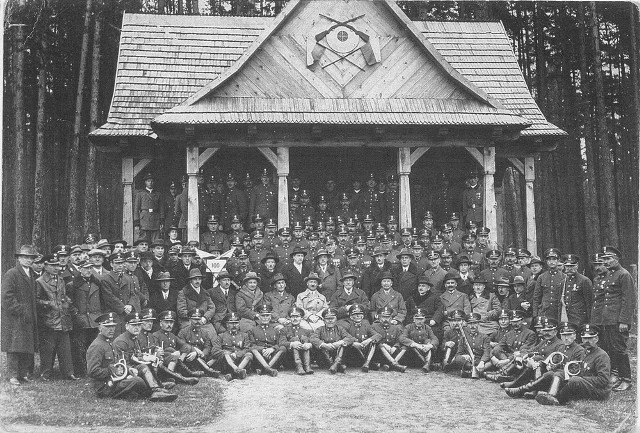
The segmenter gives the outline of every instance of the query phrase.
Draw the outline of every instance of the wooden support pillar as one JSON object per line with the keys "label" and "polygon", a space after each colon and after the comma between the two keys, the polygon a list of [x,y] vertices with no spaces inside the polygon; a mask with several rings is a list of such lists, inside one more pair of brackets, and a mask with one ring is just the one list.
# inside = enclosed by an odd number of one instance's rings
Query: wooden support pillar
{"label": "wooden support pillar", "polygon": [[497,206],[495,194],[494,176],[496,171],[495,158],[495,147],[492,146],[483,148],[484,187],[484,194],[485,226],[490,229],[489,239],[495,243],[497,243]]}
{"label": "wooden support pillar", "polygon": [[407,228],[412,226],[411,203],[409,176],[411,172],[411,151],[409,147],[402,147],[398,149],[398,165],[399,187],[399,218],[400,228]]}
{"label": "wooden support pillar", "polygon": [[199,169],[199,149],[197,145],[192,143],[189,143],[186,148],[186,170],[188,178],[188,199],[187,222],[187,238],[184,242],[192,240],[199,240],[199,197],[198,192],[197,177]]}
{"label": "wooden support pillar", "polygon": [[133,237],[134,233],[133,232],[134,228],[133,223],[133,192],[134,170],[133,157],[122,157],[122,175],[123,193],[122,238],[130,244],[134,241]]}
{"label": "wooden support pillar", "polygon": [[537,246],[537,239],[536,218],[534,192],[535,168],[535,158],[532,156],[526,156],[524,165],[525,187],[526,213],[526,225],[527,249],[533,254],[538,255]]}
{"label": "wooden support pillar", "polygon": [[289,227],[289,211],[288,184],[287,177],[289,174],[289,147],[278,147],[277,152],[277,161],[278,189],[278,224],[279,228],[285,227]]}

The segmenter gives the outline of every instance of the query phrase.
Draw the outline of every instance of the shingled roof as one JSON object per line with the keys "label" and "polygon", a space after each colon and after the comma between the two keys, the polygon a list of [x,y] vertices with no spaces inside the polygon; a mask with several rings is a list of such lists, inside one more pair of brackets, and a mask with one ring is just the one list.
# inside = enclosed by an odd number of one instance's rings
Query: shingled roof
{"label": "shingled roof", "polygon": [[[191,123],[258,123],[278,120],[282,123],[377,123],[382,121],[401,124],[472,124],[518,125],[524,136],[565,136],[565,132],[546,121],[529,92],[503,26],[499,23],[435,22],[414,22],[417,28],[438,51],[443,58],[465,78],[507,108],[493,111],[467,105],[462,107],[446,102],[435,108],[431,102],[409,104],[405,102],[361,100],[359,107],[372,108],[383,116],[368,115],[359,119],[354,116],[353,101],[330,100],[312,106],[316,116],[303,115],[297,108],[311,103],[304,100],[280,100],[276,109],[259,110],[244,98],[220,98],[216,110],[200,113],[191,112]],[[171,121],[171,113],[181,113],[178,105],[205,86],[231,66],[264,31],[270,27],[275,18],[254,18],[195,16],[173,16],[126,14],[123,20],[119,59],[114,93],[107,123],[92,133],[92,137],[155,137],[150,124],[154,118],[159,123]],[[393,112],[402,103],[407,112],[403,115],[384,116]]]}

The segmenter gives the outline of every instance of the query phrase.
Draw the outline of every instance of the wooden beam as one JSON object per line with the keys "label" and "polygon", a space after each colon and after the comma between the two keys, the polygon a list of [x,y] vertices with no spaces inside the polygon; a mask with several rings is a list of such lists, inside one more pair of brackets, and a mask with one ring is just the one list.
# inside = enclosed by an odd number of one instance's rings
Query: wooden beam
{"label": "wooden beam", "polygon": [[182,241],[184,242],[192,240],[199,240],[199,199],[197,181],[197,177],[199,169],[199,149],[196,145],[188,144],[186,148],[186,169],[188,177],[188,200],[187,223],[187,239]]}
{"label": "wooden beam", "polygon": [[276,166],[278,178],[278,224],[279,228],[285,227],[289,227],[289,209],[288,186],[287,178],[289,174],[289,147],[279,147],[277,150],[277,161]]}
{"label": "wooden beam", "polygon": [[411,154],[410,159],[410,163],[412,167],[418,160],[421,157],[431,148],[429,147],[418,147],[418,148],[414,150]]}
{"label": "wooden beam", "polygon": [[266,147],[259,147],[258,149],[276,170],[278,170],[278,155],[276,155],[270,148]]}
{"label": "wooden beam", "polygon": [[533,254],[538,255],[537,246],[537,238],[536,217],[534,192],[535,170],[535,158],[532,156],[526,156],[524,165],[525,187],[526,212],[527,238],[527,249]]}
{"label": "wooden beam", "polygon": [[494,177],[496,169],[495,166],[495,147],[492,146],[483,148],[484,187],[484,196],[485,226],[490,229],[489,239],[497,244],[497,205],[496,201]]}
{"label": "wooden beam", "polygon": [[218,148],[207,148],[199,155],[198,160],[198,169],[202,168],[202,166],[220,149]]}
{"label": "wooden beam", "polygon": [[411,150],[407,147],[398,148],[398,162],[399,188],[399,192],[400,228],[407,228],[412,226],[411,203],[409,176],[411,172]]}
{"label": "wooden beam", "polygon": [[134,241],[133,237],[134,233],[133,232],[134,228],[133,223],[133,192],[134,170],[133,157],[122,157],[122,177],[123,191],[122,238],[130,244]]}
{"label": "wooden beam", "polygon": [[150,158],[142,158],[133,168],[133,174],[134,178],[153,160]]}
{"label": "wooden beam", "polygon": [[477,162],[482,166],[484,165],[484,156],[482,152],[476,148],[472,147],[465,147],[465,148],[476,161]]}
{"label": "wooden beam", "polygon": [[520,174],[525,175],[525,167],[523,163],[517,158],[513,157],[509,157],[508,159],[513,165],[520,173]]}

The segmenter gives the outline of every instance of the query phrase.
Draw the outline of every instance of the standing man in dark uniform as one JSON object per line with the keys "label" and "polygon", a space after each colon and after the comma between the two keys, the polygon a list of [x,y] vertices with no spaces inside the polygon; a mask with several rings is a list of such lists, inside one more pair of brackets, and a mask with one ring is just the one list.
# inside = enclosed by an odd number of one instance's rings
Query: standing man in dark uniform
{"label": "standing man in dark uniform", "polygon": [[562,301],[565,306],[567,314],[567,321],[579,327],[586,323],[589,323],[593,299],[593,293],[591,280],[577,271],[580,258],[573,254],[568,254],[563,257],[564,269],[567,279],[564,288],[564,292]]}
{"label": "standing man in dark uniform", "polygon": [[378,222],[382,221],[383,213],[383,205],[380,200],[381,198],[376,187],[377,182],[373,173],[372,172],[366,182],[368,188],[363,193],[363,208],[364,214],[373,216],[374,221]]}
{"label": "standing man in dark uniform", "polygon": [[603,325],[602,336],[603,345],[611,360],[611,369],[618,374],[612,379],[613,391],[627,391],[632,385],[631,372],[628,352],[629,330],[633,322],[633,316],[636,303],[636,288],[630,273],[620,265],[621,252],[612,246],[605,246],[601,255],[608,270],[604,286],[605,295],[602,316]]}
{"label": "standing man in dark uniform", "polygon": [[17,262],[16,266],[8,271],[2,278],[1,303],[1,319],[2,351],[7,353],[7,375],[12,386],[19,386],[23,382],[27,382],[28,373],[32,370],[34,353],[38,351],[38,332],[35,294],[36,294],[35,280],[32,274],[31,267],[35,258],[38,254],[33,246],[24,244],[16,254]]}
{"label": "standing man in dark uniform", "polygon": [[471,221],[484,222],[484,193],[483,188],[478,181],[479,180],[477,171],[472,171],[467,181],[467,187],[463,192],[463,218],[465,223]]}
{"label": "standing man in dark uniform", "polygon": [[160,238],[160,233],[163,228],[165,213],[165,209],[161,201],[160,193],[154,190],[154,177],[150,172],[144,176],[145,188],[137,193],[134,202],[134,226],[138,231],[138,235],[136,239],[146,239],[150,242]]}
{"label": "standing man in dark uniform", "polygon": [[249,217],[252,218],[258,215],[266,219],[273,218],[277,218],[277,211],[278,192],[276,187],[270,181],[270,177],[267,169],[264,168],[261,175],[261,184],[253,187],[249,205]]}
{"label": "standing man in dark uniform", "polygon": [[396,222],[399,218],[399,184],[397,175],[391,174],[388,178],[388,186],[385,194],[386,198],[385,208],[389,219],[393,217]]}
{"label": "standing man in dark uniform", "polygon": [[237,215],[240,220],[241,224],[245,224],[247,216],[247,200],[244,192],[236,188],[236,180],[232,173],[229,173],[226,180],[227,189],[224,201],[223,222],[226,230],[231,230],[231,225],[233,217]]}
{"label": "standing man in dark uniform", "polygon": [[102,276],[101,280],[105,305],[105,309],[117,312],[121,319],[116,328],[116,336],[123,332],[124,317],[132,312],[140,311],[141,307],[141,302],[138,293],[136,293],[133,280],[127,275],[124,269],[125,257],[125,253],[117,253],[110,256],[112,266],[112,270]]}
{"label": "standing man in dark uniform", "polygon": [[361,188],[361,184],[360,180],[354,179],[352,183],[353,187],[349,194],[350,207],[349,208],[352,216],[356,214],[361,216],[364,215],[364,193]]}
{"label": "standing man in dark uniform", "polygon": [[534,291],[533,306],[533,316],[544,316],[557,321],[561,314],[562,309],[561,302],[564,287],[566,286],[566,275],[558,269],[559,261],[561,254],[559,250],[555,248],[550,248],[545,251],[545,258],[548,269],[540,275],[536,281],[536,286]]}
{"label": "standing man in dark uniform", "polygon": [[175,205],[176,199],[178,195],[178,185],[177,181],[173,180],[169,182],[169,194],[163,194],[162,199],[164,211],[164,220],[162,224],[164,228],[166,234],[168,234],[169,229],[173,224],[175,213]]}

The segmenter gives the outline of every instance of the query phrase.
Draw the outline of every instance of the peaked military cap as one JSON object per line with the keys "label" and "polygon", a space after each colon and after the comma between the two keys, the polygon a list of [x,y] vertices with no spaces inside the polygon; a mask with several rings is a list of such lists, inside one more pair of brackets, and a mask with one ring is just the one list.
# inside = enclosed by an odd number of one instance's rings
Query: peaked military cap
{"label": "peaked military cap", "polygon": [[116,313],[112,312],[108,312],[99,316],[95,319],[95,322],[101,325],[108,326],[112,325],[116,325],[118,321],[118,316]]}
{"label": "peaked military cap", "polygon": [[145,308],[141,310],[140,314],[141,320],[155,320],[156,318],[156,310],[151,308]]}

